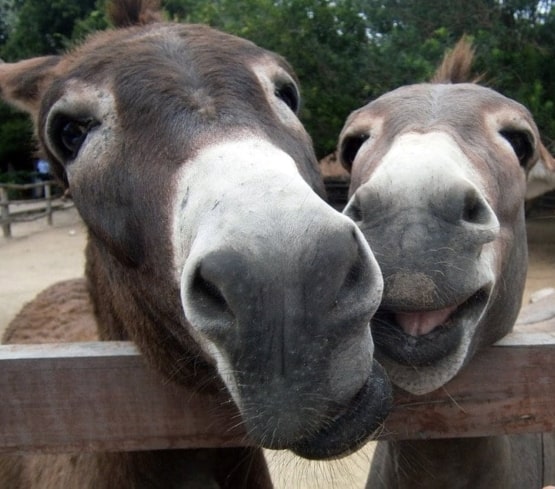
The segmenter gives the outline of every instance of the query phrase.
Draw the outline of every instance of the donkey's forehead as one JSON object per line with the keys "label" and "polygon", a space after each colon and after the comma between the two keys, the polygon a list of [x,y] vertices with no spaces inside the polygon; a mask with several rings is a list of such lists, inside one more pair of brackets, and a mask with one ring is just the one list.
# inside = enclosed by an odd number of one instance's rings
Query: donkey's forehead
{"label": "donkey's forehead", "polygon": [[[265,50],[246,40],[200,25],[168,24],[164,23],[104,32],[90,38],[85,44],[68,55],[61,63],[62,81],[78,77],[92,83],[110,83],[119,86],[143,84],[146,89],[158,93],[178,93],[178,89],[187,90],[197,88],[207,92],[246,93],[253,90],[253,84],[256,80],[252,72],[253,64],[264,64],[295,79],[292,69],[280,56]],[[134,86],[132,92],[137,93],[141,87]]]}
{"label": "donkey's forehead", "polygon": [[[274,113],[268,107],[268,101],[274,98],[274,84],[284,80],[288,83],[296,83],[296,76],[283,58],[248,41],[201,25],[168,24],[164,23],[103,32],[90,38],[85,44],[67,55],[60,63],[57,71],[61,74],[52,84],[43,99],[39,124],[44,125],[49,111],[62,99],[73,100],[72,105],[93,106],[97,104],[96,92],[109,92],[124,127],[141,129],[146,124],[154,128],[166,126],[168,122],[175,128],[185,122],[191,130],[211,131],[215,126],[246,127],[257,130],[277,124]],[[274,109],[280,121],[298,133],[304,135],[304,130],[292,112]]]}
{"label": "donkey's forehead", "polygon": [[368,120],[376,118],[396,127],[396,130],[405,125],[410,125],[412,129],[416,126],[424,128],[442,124],[455,125],[460,128],[469,120],[474,121],[471,127],[477,127],[475,121],[493,113],[502,112],[510,117],[518,116],[531,120],[529,113],[522,105],[488,88],[470,83],[461,84],[422,84],[406,86],[385,94],[361,109],[356,117],[362,117]]}
{"label": "donkey's forehead", "polygon": [[[208,59],[212,65],[229,64],[241,64],[244,60],[270,54],[278,61],[287,67],[286,62],[281,58],[245,39],[213,29],[205,25],[195,24],[160,23],[101,32],[88,38],[86,42],[68,55],[67,60],[72,61],[94,62],[95,57],[105,63],[112,61],[122,61],[120,53],[151,55],[169,57],[177,61],[188,55],[191,63],[198,63]],[[126,63],[133,60],[131,56],[125,59]]]}

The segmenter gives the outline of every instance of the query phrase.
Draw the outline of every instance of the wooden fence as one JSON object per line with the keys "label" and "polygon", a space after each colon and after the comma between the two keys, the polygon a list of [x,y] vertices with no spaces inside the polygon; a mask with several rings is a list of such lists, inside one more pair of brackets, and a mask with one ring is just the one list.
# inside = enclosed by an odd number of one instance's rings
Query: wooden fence
{"label": "wooden fence", "polygon": [[[49,452],[152,449],[235,446],[249,444],[248,438],[237,423],[237,412],[228,399],[195,393],[165,381],[149,368],[130,342],[98,342],[48,345],[1,345],[0,351],[0,452],[40,451]],[[555,322],[551,321],[548,328],[526,332],[524,328],[517,329],[497,344],[479,353],[460,374],[443,388],[424,396],[396,395],[394,407],[380,435],[380,439],[415,439],[482,436],[555,430]]]}
{"label": "wooden fence", "polygon": [[[238,422],[238,413],[229,399],[196,393],[167,382],[149,368],[130,342],[96,342],[41,345],[0,345],[0,453],[29,451],[54,452],[113,450],[135,450],[242,446],[251,443]],[[521,318],[523,324],[497,344],[480,352],[458,376],[441,389],[424,396],[413,396],[403,393],[396,393],[393,409],[379,435],[380,439],[418,439],[485,436],[555,430],[555,304],[550,303],[547,316],[544,308],[531,306]],[[2,222],[4,226],[5,197],[2,193]],[[336,193],[343,194],[346,187],[341,181]]]}
{"label": "wooden fence", "polygon": [[[0,184],[0,221],[2,228],[4,237],[8,238],[12,237],[11,228],[12,223],[27,222],[46,217],[48,225],[53,225],[53,211],[67,209],[74,205],[69,201],[63,201],[59,195],[54,195],[52,190],[56,185],[55,181],[48,180],[41,182],[29,184]],[[30,190],[37,191],[44,197],[32,199],[14,199],[10,200],[9,191],[23,191]],[[17,206],[19,210],[12,210]]]}

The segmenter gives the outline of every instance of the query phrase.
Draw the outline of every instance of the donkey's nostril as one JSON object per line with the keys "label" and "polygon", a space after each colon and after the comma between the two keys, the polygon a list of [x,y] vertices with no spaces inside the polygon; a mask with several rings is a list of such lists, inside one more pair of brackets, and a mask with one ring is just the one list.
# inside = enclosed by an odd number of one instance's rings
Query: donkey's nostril
{"label": "donkey's nostril", "polygon": [[202,263],[197,267],[191,286],[191,294],[195,303],[208,316],[216,316],[230,312],[228,304],[223,294],[215,283],[203,274],[203,268]]}
{"label": "donkey's nostril", "polygon": [[464,196],[462,213],[461,218],[464,221],[471,224],[488,224],[491,219],[491,210],[488,205],[478,193],[475,189],[471,189]]}
{"label": "donkey's nostril", "polygon": [[470,233],[474,233],[483,234],[484,232],[495,233],[498,226],[498,221],[492,208],[481,193],[478,188],[466,181],[457,181],[440,196],[432,197],[430,201],[433,211],[434,216],[454,225],[463,228]]}
{"label": "donkey's nostril", "polygon": [[[362,283],[365,279],[364,275],[365,273],[365,263],[359,251],[356,259],[352,264],[349,269],[345,277],[344,283],[344,287],[351,288],[357,286],[357,284]],[[354,231],[353,233],[354,239],[358,242],[358,237]]]}
{"label": "donkey's nostril", "polygon": [[492,241],[497,237],[499,229],[499,222],[492,208],[478,188],[468,182],[464,181],[455,184],[441,197],[432,202],[435,217],[453,225],[456,230],[464,233],[458,243],[465,247],[476,247]]}

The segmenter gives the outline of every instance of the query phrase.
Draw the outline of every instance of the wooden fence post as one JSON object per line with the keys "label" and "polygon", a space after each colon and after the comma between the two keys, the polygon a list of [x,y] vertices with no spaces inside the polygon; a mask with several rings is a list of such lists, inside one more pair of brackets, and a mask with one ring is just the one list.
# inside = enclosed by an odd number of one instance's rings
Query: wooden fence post
{"label": "wooden fence post", "polygon": [[2,226],[4,237],[9,238],[11,237],[11,229],[9,211],[9,206],[8,191],[4,188],[0,188],[0,202],[1,212]]}
{"label": "wooden fence post", "polygon": [[48,225],[52,226],[53,224],[53,219],[52,215],[53,215],[51,195],[51,184],[49,181],[45,181],[47,182],[44,182],[44,196],[46,200],[46,209],[47,221]]}

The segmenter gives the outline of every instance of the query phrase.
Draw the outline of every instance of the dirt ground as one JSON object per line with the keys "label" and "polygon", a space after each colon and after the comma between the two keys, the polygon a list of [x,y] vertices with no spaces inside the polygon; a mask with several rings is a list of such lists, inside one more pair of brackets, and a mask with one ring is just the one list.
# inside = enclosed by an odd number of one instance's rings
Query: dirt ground
{"label": "dirt ground", "polygon": [[[12,225],[12,239],[0,238],[0,334],[22,305],[47,286],[57,281],[82,275],[84,268],[83,252],[86,240],[85,230],[75,209],[55,213],[53,226],[48,226],[45,219]],[[352,456],[335,462],[307,462],[284,452],[267,452],[277,489],[345,489],[364,487],[374,445],[370,444]],[[527,301],[532,293],[545,287],[555,287],[555,216],[528,222],[530,263],[524,300]]]}

